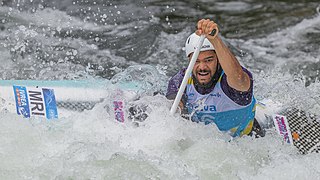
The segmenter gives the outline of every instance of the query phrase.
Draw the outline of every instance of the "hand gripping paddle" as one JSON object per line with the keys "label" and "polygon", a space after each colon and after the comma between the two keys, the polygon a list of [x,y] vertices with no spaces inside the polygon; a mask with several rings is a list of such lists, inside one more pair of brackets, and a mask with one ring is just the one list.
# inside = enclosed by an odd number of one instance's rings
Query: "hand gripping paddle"
{"label": "hand gripping paddle", "polygon": [[[195,63],[197,59],[201,49],[203,43],[205,38],[205,35],[201,35],[197,45],[196,49],[193,54],[187,69],[185,72],[185,74],[183,80],[181,84],[178,92],[176,96],[173,104],[171,108],[170,113],[173,115],[175,112],[182,97],[184,91],[186,87],[188,79],[189,78]],[[215,36],[215,35],[217,31],[215,28],[210,34],[211,36]]]}

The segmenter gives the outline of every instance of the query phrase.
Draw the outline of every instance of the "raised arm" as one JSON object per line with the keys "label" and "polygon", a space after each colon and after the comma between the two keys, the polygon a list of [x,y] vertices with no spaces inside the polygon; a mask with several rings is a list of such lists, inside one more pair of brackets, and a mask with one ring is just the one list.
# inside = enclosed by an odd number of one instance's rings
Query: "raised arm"
{"label": "raised arm", "polygon": [[209,34],[215,29],[218,31],[218,25],[214,22],[208,19],[203,19],[199,21],[198,21],[196,34],[198,35],[205,34],[207,39],[211,42],[214,47],[221,66],[227,76],[227,81],[229,86],[239,91],[243,91],[244,92],[249,90],[250,86],[250,79],[247,73],[244,72],[239,62],[233,54],[229,49],[223,42],[219,36],[218,32],[213,36]]}

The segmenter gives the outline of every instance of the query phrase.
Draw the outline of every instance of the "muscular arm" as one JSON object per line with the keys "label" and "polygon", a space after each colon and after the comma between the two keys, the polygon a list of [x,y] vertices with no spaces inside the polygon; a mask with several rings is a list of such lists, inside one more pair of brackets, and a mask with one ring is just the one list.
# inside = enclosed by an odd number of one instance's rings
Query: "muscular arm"
{"label": "muscular arm", "polygon": [[214,45],[221,66],[227,76],[227,81],[230,87],[231,87],[239,91],[248,91],[250,87],[250,79],[247,73],[244,72],[240,64],[234,55],[233,55],[229,49],[223,42],[219,36],[211,40],[208,40]]}
{"label": "muscular arm", "polygon": [[198,29],[196,32],[198,35],[203,34],[205,34],[207,39],[213,44],[221,66],[227,76],[227,81],[230,87],[243,92],[248,91],[250,87],[250,79],[247,73],[244,72],[239,62],[229,49],[223,42],[219,36],[218,35],[212,36],[210,34],[214,28],[218,31],[218,27],[216,23],[207,19],[207,20],[202,19],[198,23]]}

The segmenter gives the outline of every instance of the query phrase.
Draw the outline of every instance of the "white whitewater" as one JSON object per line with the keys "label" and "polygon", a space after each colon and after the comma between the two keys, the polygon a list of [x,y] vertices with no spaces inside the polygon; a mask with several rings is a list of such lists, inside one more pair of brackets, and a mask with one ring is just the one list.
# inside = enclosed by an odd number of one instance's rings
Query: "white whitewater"
{"label": "white whitewater", "polygon": [[[177,115],[172,116],[169,112],[172,102],[167,100],[161,95],[151,96],[147,93],[135,103],[149,104],[149,117],[137,127],[129,122],[123,124],[115,121],[112,113],[107,110],[111,99],[107,99],[92,110],[80,113],[71,118],[65,118],[53,121],[48,121],[36,118],[26,119],[11,113],[7,112],[5,108],[1,108],[0,115],[0,179],[193,179],[282,179],[320,179],[320,154],[299,155],[294,147],[284,144],[272,128],[267,131],[266,137],[257,139],[250,137],[235,139],[229,142],[230,138],[219,132],[214,125],[204,125],[187,121]],[[276,100],[288,106],[296,106],[314,113],[320,112],[319,82],[312,83],[309,87],[305,87],[305,80],[301,74],[294,76],[282,70],[286,68],[285,63],[291,61],[320,62],[319,52],[310,53],[298,51],[298,47],[292,47],[298,42],[296,38],[310,32],[315,32],[319,34],[319,27],[320,15],[303,21],[294,26],[263,38],[246,41],[238,40],[229,40],[233,45],[252,51],[251,57],[261,60],[260,64],[256,62],[250,62],[249,58],[243,60],[253,72],[255,79],[255,96],[260,100],[265,98]],[[89,67],[84,67],[79,65],[71,66],[68,60],[63,59],[59,60],[57,67],[51,62],[42,66],[42,71],[37,71],[41,62],[36,63],[37,66],[30,66],[29,72],[38,72],[34,76],[27,74],[15,74],[19,64],[26,65],[34,63],[31,55],[26,57],[31,63],[24,59],[10,60],[10,53],[3,42],[0,51],[1,70],[2,78],[14,78],[71,79],[83,78],[90,75]],[[123,62],[123,58],[118,57],[107,51],[98,51],[96,46],[85,43],[81,40],[59,39],[38,37],[39,33],[25,30],[23,26],[16,29],[17,35],[12,35],[0,32],[1,39],[16,37],[21,34],[31,39],[38,39],[43,45],[47,43],[63,43],[79,47],[77,54],[88,54],[94,52]],[[70,20],[69,16],[57,10],[44,10],[37,13],[48,17],[51,21],[44,20],[29,14],[18,14],[13,16],[22,22],[35,18],[34,23],[38,25],[45,23],[49,26],[56,28],[76,27],[80,26],[91,30],[103,29],[89,23],[84,25],[76,20]],[[160,45],[171,47],[187,34],[187,31],[178,34],[173,41]],[[165,39],[172,39],[170,34],[162,33]],[[7,8],[2,8],[0,13],[8,13]],[[163,83],[167,78],[160,77]],[[62,17],[64,22],[57,22]],[[159,55],[168,51],[164,49]],[[29,44],[24,44],[27,49]],[[181,50],[177,48],[172,51]]]}

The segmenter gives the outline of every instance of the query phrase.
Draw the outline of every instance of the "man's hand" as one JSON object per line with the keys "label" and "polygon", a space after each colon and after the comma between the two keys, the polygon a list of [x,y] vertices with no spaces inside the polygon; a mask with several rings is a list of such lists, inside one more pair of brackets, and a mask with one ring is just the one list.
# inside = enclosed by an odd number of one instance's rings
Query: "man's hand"
{"label": "man's hand", "polygon": [[[209,40],[209,41],[214,39],[217,35],[219,31],[218,26],[215,22],[208,19],[202,19],[198,21],[197,26],[196,34],[200,36],[200,35],[205,34],[207,39]],[[215,31],[215,32],[213,35],[212,33],[214,29]]]}

